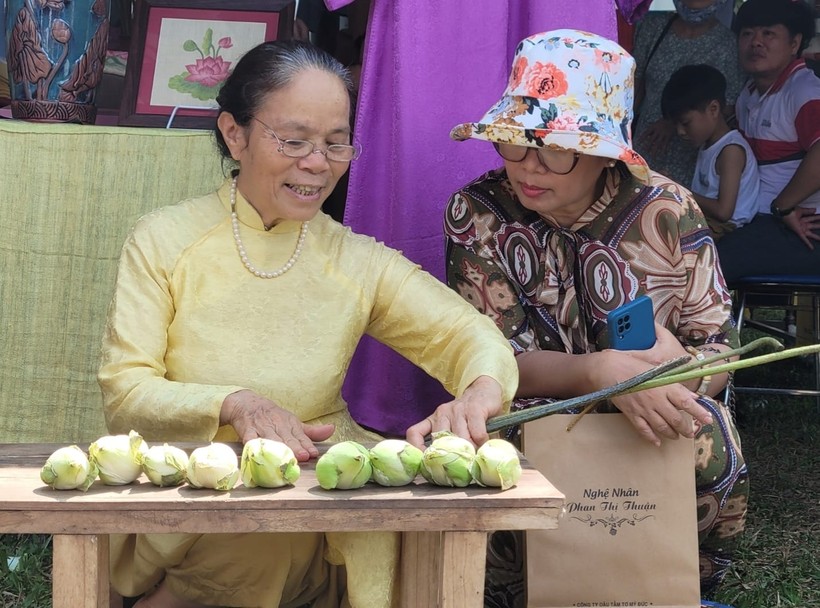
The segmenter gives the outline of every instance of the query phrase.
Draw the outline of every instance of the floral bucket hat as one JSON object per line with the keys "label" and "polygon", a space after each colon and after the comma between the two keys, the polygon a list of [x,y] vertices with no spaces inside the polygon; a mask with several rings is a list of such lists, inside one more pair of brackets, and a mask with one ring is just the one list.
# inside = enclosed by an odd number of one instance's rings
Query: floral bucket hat
{"label": "floral bucket hat", "polygon": [[461,124],[452,129],[450,137],[460,142],[470,138],[533,147],[555,147],[623,161],[636,178],[645,183],[649,183],[650,170],[645,160],[631,148],[631,132],[635,61],[624,49],[614,42],[591,33],[570,29],[561,29],[533,35],[520,42],[516,51],[508,84],[503,96],[478,122]]}

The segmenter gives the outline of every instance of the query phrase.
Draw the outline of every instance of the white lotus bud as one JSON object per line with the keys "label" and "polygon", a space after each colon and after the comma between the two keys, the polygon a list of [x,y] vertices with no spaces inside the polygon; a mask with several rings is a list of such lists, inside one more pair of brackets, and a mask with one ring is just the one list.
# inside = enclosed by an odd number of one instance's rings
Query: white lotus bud
{"label": "white lotus bud", "polygon": [[188,454],[178,447],[170,446],[166,443],[162,445],[156,445],[148,449],[142,457],[142,470],[154,485],[162,487],[175,486],[184,482],[188,463]]}
{"label": "white lotus bud", "polygon": [[276,488],[288,485],[294,485],[301,475],[300,467],[292,449],[282,442],[261,438],[255,438],[244,444],[241,460],[240,471],[243,484],[251,488],[255,487]]}
{"label": "white lotus bud", "polygon": [[105,485],[124,485],[129,484],[136,480],[142,472],[142,455],[149,449],[140,434],[133,430],[127,435],[110,435],[101,437],[89,446],[89,456],[98,468],[100,478]]}
{"label": "white lotus bud", "polygon": [[403,486],[412,482],[419,472],[423,455],[422,451],[405,440],[395,439],[388,439],[378,442],[369,452],[372,469],[372,479],[381,486]]}
{"label": "white lotus bud", "polygon": [[194,449],[190,454],[186,474],[187,481],[192,486],[198,488],[205,488],[226,491],[233,489],[240,475],[238,457],[231,447],[223,443],[214,442],[209,445]]}
{"label": "white lotus bud", "polygon": [[499,487],[503,490],[513,487],[521,477],[522,471],[517,450],[512,444],[502,439],[490,439],[478,448],[472,467],[472,475],[478,484],[487,487]]}
{"label": "white lotus bud", "polygon": [[372,468],[367,448],[354,441],[345,441],[333,445],[319,459],[316,464],[316,474],[317,480],[322,488],[327,490],[334,489],[342,490],[360,488],[368,482],[372,473]]}
{"label": "white lotus bud", "polygon": [[94,464],[78,446],[74,445],[57,449],[49,456],[40,472],[40,477],[43,482],[57,490],[69,490],[78,489],[82,491],[87,491],[97,477],[98,471]]}
{"label": "white lotus bud", "polygon": [[475,456],[475,448],[471,442],[447,431],[433,433],[433,440],[423,453],[421,472],[423,476],[427,481],[436,485],[454,487],[467,487],[473,480],[471,472],[472,461]]}

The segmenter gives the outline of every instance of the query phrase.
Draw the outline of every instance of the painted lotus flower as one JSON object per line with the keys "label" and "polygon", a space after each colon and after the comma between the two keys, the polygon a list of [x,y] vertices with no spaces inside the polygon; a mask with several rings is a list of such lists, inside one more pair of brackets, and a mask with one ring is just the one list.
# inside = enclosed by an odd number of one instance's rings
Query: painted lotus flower
{"label": "painted lotus flower", "polygon": [[54,40],[63,44],[67,44],[71,38],[71,29],[67,22],[61,19],[56,19],[52,21],[51,30],[51,34]]}
{"label": "painted lotus flower", "polygon": [[222,37],[215,40],[213,28],[207,28],[200,43],[191,39],[185,40],[182,46],[183,51],[196,53],[200,56],[193,63],[185,65],[186,71],[175,75],[169,79],[168,87],[202,101],[209,101],[215,99],[222,85],[229,75],[233,64],[219,55],[223,49],[231,49],[234,45],[231,37]]}
{"label": "painted lotus flower", "polygon": [[227,62],[221,57],[208,57],[197,59],[195,64],[185,65],[189,73],[185,78],[187,81],[198,83],[204,86],[211,87],[215,86],[221,83],[228,77],[230,70],[231,62]]}

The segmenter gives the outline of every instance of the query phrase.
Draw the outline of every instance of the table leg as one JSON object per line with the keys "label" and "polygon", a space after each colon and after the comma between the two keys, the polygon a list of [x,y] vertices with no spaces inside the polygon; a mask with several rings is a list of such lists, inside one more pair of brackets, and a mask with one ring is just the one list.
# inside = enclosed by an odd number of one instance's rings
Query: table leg
{"label": "table leg", "polygon": [[481,608],[483,604],[487,538],[487,532],[404,532],[402,548],[401,607],[406,608]]}
{"label": "table leg", "polygon": [[431,608],[437,606],[439,601],[439,582],[441,539],[441,532],[403,532],[402,537],[401,576],[400,591],[402,608]]}
{"label": "table leg", "polygon": [[442,608],[479,608],[483,607],[487,542],[488,532],[444,532],[442,536],[440,583],[440,601],[438,605]]}
{"label": "table leg", "polygon": [[107,535],[53,535],[53,579],[52,584],[53,608],[109,608],[109,544]]}

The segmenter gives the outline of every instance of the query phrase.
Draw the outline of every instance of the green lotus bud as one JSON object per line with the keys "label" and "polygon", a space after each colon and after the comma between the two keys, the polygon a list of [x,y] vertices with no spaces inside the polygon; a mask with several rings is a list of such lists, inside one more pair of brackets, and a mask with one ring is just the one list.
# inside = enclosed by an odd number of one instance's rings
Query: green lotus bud
{"label": "green lotus bud", "polygon": [[368,482],[372,473],[372,469],[368,449],[355,441],[343,441],[332,446],[319,459],[316,464],[316,474],[317,480],[322,488],[327,490],[334,489],[342,490],[360,488]]}
{"label": "green lotus bud", "polygon": [[49,456],[40,472],[40,477],[43,482],[57,490],[69,490],[78,489],[84,492],[89,488],[97,477],[98,471],[96,466],[77,445],[57,449]]}
{"label": "green lotus bud", "polygon": [[472,467],[472,475],[478,484],[487,487],[499,487],[503,490],[513,487],[521,477],[522,471],[517,450],[512,444],[502,439],[490,439],[478,448]]}
{"label": "green lotus bud", "polygon": [[473,481],[471,470],[472,462],[475,455],[475,449],[472,443],[450,432],[445,431],[433,433],[433,440],[423,453],[421,471],[422,475],[427,481],[436,485],[454,487],[466,487]]}
{"label": "green lotus bud", "polygon": [[161,487],[175,486],[184,482],[188,463],[188,455],[182,449],[166,444],[150,447],[142,456],[142,469],[152,484]]}
{"label": "green lotus bud", "polygon": [[223,443],[214,442],[207,446],[200,447],[193,450],[189,457],[186,477],[189,484],[196,488],[203,488],[227,491],[233,489],[240,475],[238,457],[231,447]]}
{"label": "green lotus bud", "polygon": [[89,456],[98,468],[100,478],[105,485],[124,485],[129,484],[136,480],[142,472],[142,456],[149,449],[140,434],[133,430],[127,435],[115,435],[103,436],[89,446]]}
{"label": "green lotus bud", "polygon": [[294,485],[300,476],[300,467],[292,449],[282,442],[261,438],[249,440],[243,447],[240,469],[242,481],[245,486],[251,488],[255,487],[276,488],[288,485]]}
{"label": "green lotus bud", "polygon": [[372,469],[372,477],[374,481],[383,486],[403,486],[413,482],[420,469],[423,452],[405,440],[395,439],[386,439],[376,444],[369,452]]}

